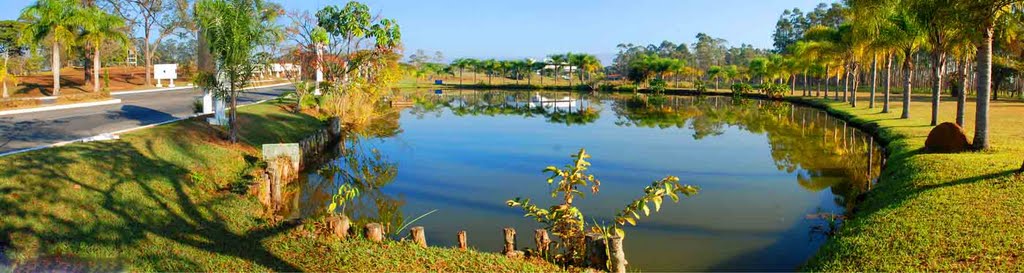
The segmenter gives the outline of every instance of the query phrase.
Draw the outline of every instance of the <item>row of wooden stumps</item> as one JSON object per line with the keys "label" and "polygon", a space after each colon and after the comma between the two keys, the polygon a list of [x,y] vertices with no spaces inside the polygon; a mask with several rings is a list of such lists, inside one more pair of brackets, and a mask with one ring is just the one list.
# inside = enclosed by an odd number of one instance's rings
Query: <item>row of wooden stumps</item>
{"label": "row of wooden stumps", "polygon": [[[623,238],[619,236],[614,236],[606,239],[604,236],[598,233],[591,233],[586,235],[585,240],[585,266],[596,269],[610,271],[608,272],[622,273],[626,272],[626,266],[628,263],[625,258],[623,247]],[[508,227],[503,229],[504,237],[504,247],[502,253],[508,257],[513,258],[519,258],[524,256],[524,252],[516,249],[516,232],[514,228]],[[536,251],[535,255],[542,257],[549,255],[551,240],[546,229],[537,229],[534,233],[534,242],[536,247]],[[460,233],[460,243],[464,235],[464,231]]]}
{"label": "row of wooden stumps", "polygon": [[[586,236],[585,244],[587,249],[585,257],[586,267],[618,273],[626,273],[626,260],[622,245],[622,237],[614,236],[606,240],[602,234],[593,233]],[[514,228],[508,227],[503,229],[504,243],[502,254],[510,258],[525,258],[525,252],[516,249],[516,232]],[[347,239],[351,224],[350,220],[344,216],[333,216],[327,219],[329,227],[334,236],[340,239]],[[537,229],[534,233],[534,241],[536,248],[535,256],[546,257],[549,253],[552,241],[546,229]],[[384,231],[382,225],[378,223],[369,223],[364,226],[363,235],[372,242],[381,243],[384,239]],[[416,226],[409,229],[412,242],[421,247],[427,247],[424,227]],[[457,232],[458,250],[468,250],[466,230]]]}

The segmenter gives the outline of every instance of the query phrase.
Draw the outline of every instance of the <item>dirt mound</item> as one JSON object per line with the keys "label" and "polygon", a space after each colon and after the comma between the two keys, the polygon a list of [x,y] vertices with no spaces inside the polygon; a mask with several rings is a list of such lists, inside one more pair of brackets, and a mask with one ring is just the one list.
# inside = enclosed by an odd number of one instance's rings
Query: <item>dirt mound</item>
{"label": "dirt mound", "polygon": [[929,152],[942,153],[956,153],[966,151],[970,146],[966,136],[962,128],[953,123],[945,122],[935,127],[929,134],[925,143],[925,147]]}

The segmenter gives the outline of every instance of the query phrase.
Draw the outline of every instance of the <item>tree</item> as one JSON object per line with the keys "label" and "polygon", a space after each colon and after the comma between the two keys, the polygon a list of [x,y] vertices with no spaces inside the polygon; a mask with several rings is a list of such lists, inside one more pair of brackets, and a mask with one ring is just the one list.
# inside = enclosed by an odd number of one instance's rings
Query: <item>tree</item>
{"label": "tree", "polygon": [[719,89],[719,85],[721,81],[722,78],[724,77],[725,71],[722,67],[715,65],[717,66],[712,66],[707,70],[706,75],[708,78],[715,81],[715,90]]}
{"label": "tree", "polygon": [[955,33],[954,24],[955,13],[949,0],[918,0],[912,1],[910,7],[916,16],[915,20],[925,27],[927,40],[930,46],[932,74],[931,126],[936,126],[938,123],[938,116],[940,100],[944,82],[943,80],[947,59],[946,55],[950,49],[950,45],[949,38]]}
{"label": "tree", "polygon": [[49,40],[52,44],[51,51],[52,55],[51,64],[54,82],[52,96],[60,95],[60,74],[61,64],[60,59],[61,51],[68,49],[75,44],[78,28],[83,22],[80,9],[77,2],[72,0],[39,0],[33,5],[28,7],[22,11],[21,18],[27,21],[21,32],[20,44],[28,45],[34,50],[43,40]]}
{"label": "tree", "polygon": [[999,17],[1006,13],[1011,4],[1019,3],[1019,0],[962,0],[953,2],[952,7],[956,13],[962,15],[963,20],[958,20],[959,27],[977,30],[973,33],[981,34],[975,36],[975,44],[977,48],[976,67],[976,79],[977,89],[975,130],[973,144],[976,149],[987,149],[990,145],[988,137],[989,118],[988,116],[990,100],[992,76],[992,54],[996,22]]}
{"label": "tree", "polygon": [[11,20],[0,21],[0,54],[5,59],[0,67],[0,82],[3,86],[1,98],[7,98],[9,95],[7,84],[9,80],[17,80],[10,72],[9,65],[9,59],[13,56],[21,55],[23,52],[23,47],[18,44],[18,40],[20,35],[20,31],[24,26],[24,24],[20,22]]}
{"label": "tree", "polygon": [[559,79],[559,73],[562,69],[567,63],[568,59],[566,55],[562,54],[552,54],[547,57],[551,60],[551,64],[554,68],[554,76],[556,86]]}
{"label": "tree", "polygon": [[903,110],[901,117],[903,119],[909,119],[909,108],[911,100],[911,94],[914,64],[914,54],[923,47],[927,41],[925,30],[916,19],[911,10],[909,10],[904,6],[900,6],[886,21],[880,31],[879,39],[883,40],[884,44],[890,45],[898,50],[897,52],[902,54],[904,75]]}
{"label": "tree", "polygon": [[257,46],[270,40],[266,31],[276,18],[276,13],[266,12],[263,0],[199,0],[196,4],[196,17],[213,58],[218,68],[219,75],[201,75],[198,81],[203,88],[213,90],[218,97],[227,98],[230,102],[229,125],[230,129],[229,138],[232,142],[238,142],[237,103],[238,93],[249,84],[263,61],[255,60]]}
{"label": "tree", "polygon": [[93,92],[100,91],[100,82],[99,78],[101,66],[100,59],[100,50],[102,45],[106,42],[112,42],[123,47],[129,43],[128,38],[122,31],[125,26],[124,21],[119,17],[109,14],[102,10],[94,7],[90,7],[82,10],[83,22],[83,33],[79,38],[81,43],[93,49],[92,59],[93,63],[92,67],[94,72],[92,74]]}
{"label": "tree", "polygon": [[164,39],[184,27],[188,27],[193,24],[190,17],[188,1],[182,0],[105,0],[104,5],[109,10],[125,19],[133,28],[138,27],[142,29],[142,46],[145,64],[145,85],[152,85],[152,67],[155,56],[155,51]]}

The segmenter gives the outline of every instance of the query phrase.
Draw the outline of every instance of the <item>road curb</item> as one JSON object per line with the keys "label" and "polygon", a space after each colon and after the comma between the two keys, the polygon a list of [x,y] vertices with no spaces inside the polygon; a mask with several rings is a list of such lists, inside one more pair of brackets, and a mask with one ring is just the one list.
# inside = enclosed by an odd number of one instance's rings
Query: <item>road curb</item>
{"label": "road curb", "polygon": [[126,95],[137,94],[157,92],[170,91],[189,89],[195,88],[195,86],[183,86],[181,87],[173,87],[154,89],[141,90],[131,91],[126,91],[112,92],[109,94],[113,96],[116,95]]}
{"label": "road curb", "polygon": [[78,108],[90,107],[108,105],[118,104],[122,103],[122,99],[112,99],[103,101],[82,103],[60,105],[20,109],[0,111],[0,116],[1,116],[30,113],[50,111],[59,110],[64,110]]}

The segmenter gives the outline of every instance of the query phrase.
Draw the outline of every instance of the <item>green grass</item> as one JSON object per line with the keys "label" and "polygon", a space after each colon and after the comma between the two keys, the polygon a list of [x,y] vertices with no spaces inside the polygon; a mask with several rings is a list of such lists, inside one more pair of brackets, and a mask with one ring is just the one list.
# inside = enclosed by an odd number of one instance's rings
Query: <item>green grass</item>
{"label": "green grass", "polygon": [[[860,106],[854,109],[845,103],[816,99],[799,99],[827,108],[834,113],[876,131],[881,138],[887,141],[890,154],[887,167],[878,185],[857,208],[836,237],[829,241],[803,268],[810,271],[994,271],[1012,272],[1024,269],[1024,177],[1014,174],[1024,159],[1024,104],[1017,102],[994,102],[991,108],[991,150],[953,154],[932,154],[921,151],[929,131],[930,107],[926,96],[915,96],[911,106],[911,119],[899,119],[901,108],[898,95],[893,98],[892,113],[880,114],[880,103],[873,109],[867,109],[867,93],[860,93]],[[955,102],[946,96],[940,110],[940,121],[954,121]],[[973,134],[974,103],[968,102],[966,131],[970,140]]]}
{"label": "green grass", "polygon": [[262,104],[240,109],[243,143],[233,144],[220,140],[223,132],[200,121],[188,120],[126,134],[116,141],[75,144],[0,158],[0,239],[0,263],[9,260],[17,265],[17,270],[46,271],[63,268],[92,271],[473,271],[551,271],[557,268],[544,263],[509,261],[498,255],[439,248],[418,249],[397,242],[375,247],[362,240],[339,242],[307,236],[308,226],[271,223],[265,219],[262,207],[254,197],[232,193],[227,189],[246,178],[249,165],[259,152],[255,145],[281,141],[293,142],[323,126],[321,122],[309,116],[287,112],[276,104]]}

